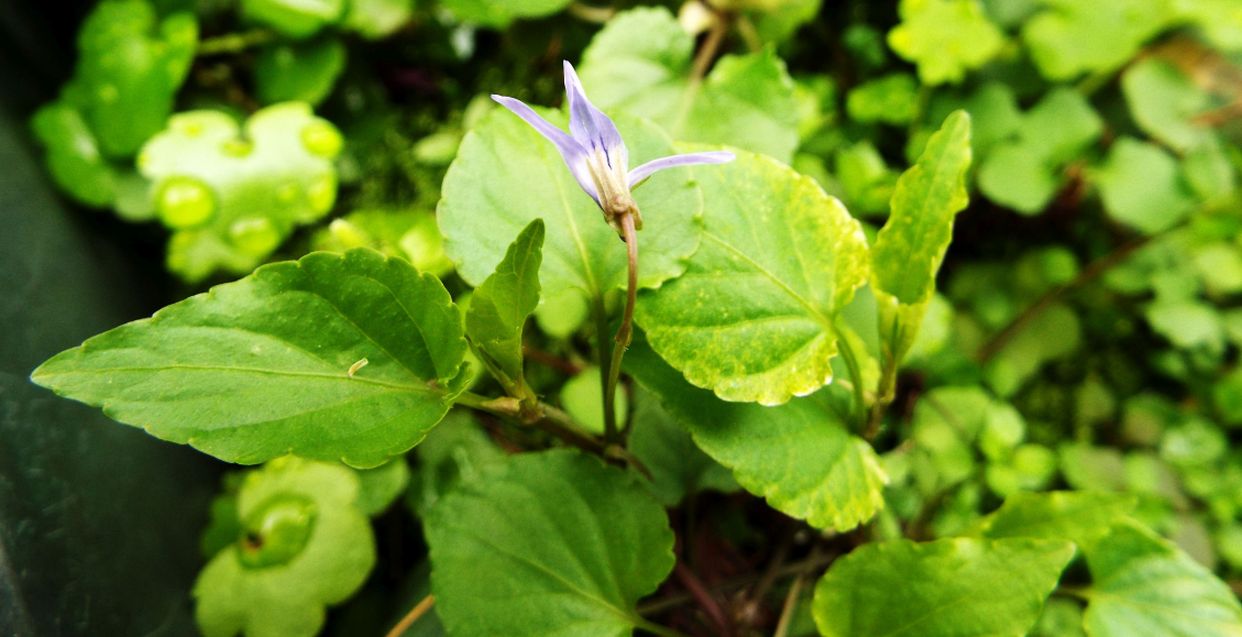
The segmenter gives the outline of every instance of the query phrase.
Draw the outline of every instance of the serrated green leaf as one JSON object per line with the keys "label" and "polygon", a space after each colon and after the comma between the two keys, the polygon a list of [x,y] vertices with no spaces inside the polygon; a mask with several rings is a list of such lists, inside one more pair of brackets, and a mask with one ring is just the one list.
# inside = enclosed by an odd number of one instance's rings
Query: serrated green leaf
{"label": "serrated green leaf", "polygon": [[465,349],[460,318],[441,282],[429,275],[419,275],[408,263],[359,249],[343,256],[316,252],[298,261],[267,265],[250,276],[164,308],[152,317],[117,327],[48,360],[31,375],[33,380],[61,395],[99,407],[116,420],[143,428],[160,439],[186,444],[230,462],[257,463],[288,453],[316,459],[343,460],[354,466],[374,466],[418,443],[448,410]]}
{"label": "serrated green leaf", "polygon": [[287,37],[298,39],[310,37],[328,25],[336,23],[341,19],[346,8],[346,0],[240,0],[240,11],[243,18],[264,25]]}
{"label": "serrated green leaf", "polygon": [[825,194],[814,181],[769,158],[742,151],[734,162],[700,172],[708,215],[701,248],[694,255],[684,275],[657,290],[640,296],[636,317],[654,349],[696,385],[710,389],[726,400],[779,404],[819,388],[833,378],[830,360],[837,352],[834,316],[844,307],[867,276],[867,245],[860,226],[837,200]]}
{"label": "serrated green leaf", "polygon": [[930,299],[935,289],[935,277],[952,236],[953,217],[969,203],[964,181],[972,158],[970,143],[970,117],[963,111],[957,111],[946,119],[937,133],[932,136],[918,162],[899,178],[893,197],[891,215],[878,235],[871,253],[875,287],[878,291],[894,296],[901,304],[921,304]]}
{"label": "serrated green leaf", "polygon": [[523,328],[527,319],[537,306],[540,299],[539,272],[542,260],[542,247],[545,233],[543,219],[534,219],[516,238],[495,271],[474,291],[465,318],[466,333],[499,381],[513,397],[525,398],[530,392],[524,380],[522,341]]}
{"label": "serrated green leaf", "polygon": [[1007,498],[1003,506],[978,523],[977,533],[984,537],[994,539],[1024,537],[1051,540],[1067,540],[1073,542],[1081,552],[1089,552],[1095,549],[1099,540],[1109,534],[1115,525],[1124,521],[1135,504],[1132,498],[1106,493],[1061,491],[1048,493],[1018,493]]}
{"label": "serrated green leaf", "polygon": [[1236,637],[1242,634],[1242,607],[1229,587],[1183,552],[1135,523],[1120,524],[1086,556],[1094,583],[1087,593],[1089,601],[1085,618],[1087,633],[1093,637],[1126,637],[1136,635],[1158,635],[1170,637]]}
{"label": "serrated green leaf", "polygon": [[923,83],[932,86],[944,83],[960,83],[967,70],[981,67],[995,56],[1004,45],[1004,35],[988,18],[978,0],[902,0],[899,7],[902,22],[888,33],[888,44],[898,55],[918,65],[919,76]]}
{"label": "serrated green leaf", "polygon": [[1158,146],[1125,137],[1114,143],[1104,166],[1094,175],[1105,208],[1111,217],[1146,234],[1154,234],[1176,225],[1192,211],[1197,203],[1180,173],[1176,160]]}
{"label": "serrated green leaf", "polygon": [[1168,25],[1174,16],[1169,0],[1093,0],[1089,2],[1078,0],[1042,0],[1043,9],[1024,23],[1021,33],[1033,60],[1043,75],[1050,80],[1068,80],[1086,72],[1107,71],[1117,68],[1129,60],[1143,43]]}
{"label": "serrated green leaf", "polygon": [[238,494],[237,507],[246,533],[214,557],[198,577],[193,593],[197,601],[196,620],[207,637],[231,637],[241,632],[252,637],[290,637],[316,635],[324,622],[324,607],[348,599],[362,584],[376,561],[373,535],[365,515],[354,506],[359,489],[356,474],[342,466],[285,457],[247,475]]}
{"label": "serrated green leaf", "polygon": [[725,144],[773,156],[788,164],[798,143],[797,112],[793,83],[782,61],[771,49],[742,56],[724,55],[701,83],[689,80],[693,39],[666,8],[637,8],[615,16],[584,51],[579,69],[582,81],[593,101],[602,109],[615,109],[656,121],[677,141]]}
{"label": "serrated green leaf", "polygon": [[1176,150],[1183,151],[1211,141],[1214,135],[1210,127],[1196,124],[1192,117],[1210,108],[1210,96],[1173,65],[1158,58],[1152,57],[1139,61],[1129,68],[1122,77],[1121,85],[1132,116],[1144,131]]}
{"label": "serrated green leaf", "polygon": [[440,4],[461,21],[496,28],[504,28],[517,19],[537,18],[559,12],[570,4],[573,0],[442,0]]}
{"label": "serrated green leaf", "polygon": [[[626,250],[592,199],[581,191],[554,147],[520,119],[498,108],[483,119],[464,139],[460,150],[446,176],[437,218],[445,238],[445,250],[458,265],[458,271],[469,284],[480,285],[501,261],[512,238],[535,219],[544,219],[547,227],[539,278],[544,295],[556,295],[575,287],[592,299],[626,284]],[[686,259],[698,248],[700,237],[701,194],[685,169],[661,172],[633,192],[646,224],[640,235],[639,285],[653,287],[684,272]],[[628,147],[632,165],[674,153],[670,143],[654,126],[620,116],[616,121]],[[563,126],[565,118],[561,113],[539,110],[555,124]],[[716,167],[695,169],[698,176]]]}
{"label": "serrated green leaf", "polygon": [[185,78],[193,59],[198,37],[197,21],[192,13],[178,12],[161,19],[147,0],[107,0],[98,4],[82,25],[78,37],[79,58],[74,77],[61,96],[81,111],[95,136],[104,155],[115,158],[127,158],[137,152],[144,142],[161,129],[172,110],[175,95]]}
{"label": "serrated green leaf", "polygon": [[686,495],[705,490],[732,492],[739,488],[731,473],[696,446],[690,434],[657,401],[657,396],[639,386],[635,392],[636,408],[628,441],[629,448],[651,473],[650,488],[665,506],[677,506]]}
{"label": "serrated green leaf", "polygon": [[673,568],[673,536],[663,509],[634,476],[574,450],[559,450],[515,455],[489,480],[463,484],[432,510],[424,525],[433,567],[432,580],[438,614],[451,634],[547,637],[552,635],[603,636],[624,635],[645,622],[635,613],[636,600],[654,590]]}
{"label": "serrated green leaf", "polygon": [[920,544],[902,540],[865,545],[834,563],[816,587],[813,611],[820,633],[826,637],[854,637],[908,634],[923,637],[957,637],[962,635],[1023,636],[1035,625],[1045,601],[1056,585],[1062,571],[1074,554],[1070,542],[1026,539],[983,540],[958,538]]}
{"label": "serrated green leaf", "polygon": [[870,519],[883,505],[883,487],[887,479],[872,448],[863,440],[850,434],[827,394],[835,389],[831,387],[812,397],[799,398],[777,408],[721,401],[705,390],[695,388],[642,342],[636,342],[627,354],[624,368],[659,399],[663,407],[688,429],[700,449],[732,471],[741,487],[766,499],[770,506],[819,528],[846,531]]}
{"label": "serrated green leaf", "polygon": [[260,101],[265,104],[287,101],[300,101],[316,105],[330,94],[338,77],[345,66],[346,52],[343,43],[337,38],[323,38],[301,43],[275,43],[261,48],[256,57],[254,71],[256,92]]}
{"label": "serrated green leaf", "polygon": [[413,14],[414,0],[350,0],[342,26],[363,36],[368,39],[381,39],[394,33],[410,20]]}
{"label": "serrated green leaf", "polygon": [[168,246],[168,267],[187,281],[198,282],[218,269],[237,274],[246,274],[268,257],[297,226],[318,220],[332,208],[337,193],[337,174],[332,162],[342,146],[341,134],[328,121],[315,117],[305,103],[289,102],[263,108],[248,119],[243,131],[230,116],[218,111],[190,111],[170,118],[167,129],[151,139],[143,148],[137,163],[142,174],[152,180],[152,199],[163,223],[175,231]]}

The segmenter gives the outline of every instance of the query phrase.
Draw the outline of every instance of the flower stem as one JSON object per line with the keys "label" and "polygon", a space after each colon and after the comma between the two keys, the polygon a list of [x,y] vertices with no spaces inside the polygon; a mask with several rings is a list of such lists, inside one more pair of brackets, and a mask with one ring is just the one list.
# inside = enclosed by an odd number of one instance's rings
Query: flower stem
{"label": "flower stem", "polygon": [[276,39],[275,33],[265,29],[258,29],[239,33],[231,33],[201,40],[198,45],[196,51],[196,56],[205,56],[238,53],[251,47],[269,43]]}
{"label": "flower stem", "polygon": [[633,214],[625,214],[619,219],[627,249],[627,268],[628,274],[626,303],[623,312],[621,324],[614,338],[607,378],[604,390],[604,399],[606,434],[606,440],[611,443],[617,442],[618,429],[616,424],[615,403],[616,389],[619,382],[623,357],[626,350],[632,341],[633,329],[632,329],[638,282],[638,249],[637,236]]}

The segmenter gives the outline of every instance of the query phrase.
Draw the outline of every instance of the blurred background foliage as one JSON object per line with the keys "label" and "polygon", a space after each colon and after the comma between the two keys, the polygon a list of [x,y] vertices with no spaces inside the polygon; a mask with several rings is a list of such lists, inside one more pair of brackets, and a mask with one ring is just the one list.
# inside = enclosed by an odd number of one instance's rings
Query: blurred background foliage
{"label": "blurred background foliage", "polygon": [[[1242,194],[1242,4],[1232,0],[734,0],[600,3],[555,0],[103,0],[83,4],[72,76],[29,119],[50,175],[68,199],[125,221],[103,228],[166,241],[166,267],[181,283],[175,297],[245,274],[262,262],[368,245],[442,277],[456,295],[469,289],[453,273],[434,218],[441,182],[463,136],[493,107],[487,93],[512,95],[536,104],[559,104],[561,59],[577,63],[588,92],[602,109],[650,118],[678,140],[727,144],[768,154],[813,177],[873,229],[883,223],[895,181],[948,113],[962,107],[973,117],[972,203],[958,220],[939,286],[878,447],[889,476],[887,507],[869,529],[875,537],[933,538],[960,533],[1013,493],[1063,488],[1135,495],[1140,518],[1240,590],[1242,581]],[[454,482],[481,470],[500,447],[482,428],[435,435],[418,449],[403,503],[380,518],[381,564],[365,591],[332,617],[336,634],[362,634],[403,611],[428,588],[414,521]],[[780,546],[762,541],[796,525],[742,497],[705,494],[685,499],[673,521],[683,542],[719,558],[719,569],[701,574],[710,584],[753,571]],[[571,295],[544,300],[531,346],[531,383],[575,413],[599,412],[582,327],[587,308]],[[1051,603],[1037,634],[1072,634],[1082,609],[1073,599]],[[709,462],[687,487],[661,489],[668,504],[699,488],[732,490],[732,481]],[[676,444],[696,453],[683,432],[667,427],[648,434],[653,450]],[[229,534],[235,479],[219,502],[215,533]],[[850,312],[855,325],[874,325],[874,301],[864,292]],[[751,609],[751,626],[767,626],[780,607]],[[408,634],[434,634],[434,622],[423,622]],[[208,556],[222,544],[205,540]]]}

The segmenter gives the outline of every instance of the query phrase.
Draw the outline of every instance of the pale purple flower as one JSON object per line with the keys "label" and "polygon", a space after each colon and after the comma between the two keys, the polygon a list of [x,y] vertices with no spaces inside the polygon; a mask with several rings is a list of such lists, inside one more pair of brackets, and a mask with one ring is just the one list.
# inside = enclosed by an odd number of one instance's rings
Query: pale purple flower
{"label": "pale purple flower", "polygon": [[642,229],[641,217],[630,192],[657,171],[676,166],[722,163],[734,160],[734,154],[726,151],[716,151],[681,154],[654,159],[629,171],[627,149],[613,121],[588,100],[573,66],[565,60],[564,75],[569,114],[569,133],[564,132],[541,117],[525,103],[514,98],[496,95],[492,98],[521,118],[555,146],[580,186],[599,205],[609,223],[620,232],[619,218],[626,214],[633,214],[636,228]]}

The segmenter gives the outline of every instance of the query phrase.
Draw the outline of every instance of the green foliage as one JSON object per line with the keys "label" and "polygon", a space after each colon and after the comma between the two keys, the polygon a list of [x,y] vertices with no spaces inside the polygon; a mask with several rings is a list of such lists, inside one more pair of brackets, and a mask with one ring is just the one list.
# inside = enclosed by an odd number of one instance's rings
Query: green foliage
{"label": "green foliage", "polygon": [[193,111],[171,117],[168,128],[151,139],[143,148],[137,162],[141,173],[151,181],[152,200],[163,224],[174,231],[168,247],[168,267],[187,280],[197,283],[219,268],[237,274],[248,272],[266,259],[297,226],[318,220],[331,209],[337,195],[337,174],[331,160],[339,153],[343,141],[335,126],[314,116],[305,104],[291,102],[264,108],[250,117],[242,130],[225,112]]}
{"label": "green foliage", "polygon": [[495,272],[476,288],[465,316],[466,333],[486,365],[511,395],[521,398],[533,398],[524,380],[522,344],[523,325],[538,304],[540,292],[539,280],[544,234],[544,221],[537,218],[525,228],[510,247]]}
{"label": "green foliage", "polygon": [[900,6],[901,24],[888,33],[888,43],[897,54],[917,64],[920,78],[924,84],[932,86],[948,82],[961,83],[966,71],[982,66],[995,56],[1004,44],[1004,35],[986,16],[979,0],[902,0]]}
{"label": "green foliage", "polygon": [[1069,80],[1083,73],[1109,71],[1117,68],[1130,59],[1142,44],[1165,27],[1173,17],[1172,1],[1168,0],[1101,0],[1090,2],[1080,2],[1076,0],[1041,0],[1042,9],[1023,24],[1022,35],[1040,72],[1050,80]]}
{"label": "green foliage", "polygon": [[789,161],[797,144],[797,126],[793,84],[782,61],[771,50],[740,56],[725,56],[705,78],[686,78],[692,63],[693,40],[666,9],[644,8],[622,13],[597,34],[583,54],[580,75],[589,94],[599,108],[619,110],[656,121],[676,140],[730,145]]}
{"label": "green foliage", "polygon": [[1175,159],[1156,145],[1123,137],[1115,143],[1096,179],[1105,208],[1112,217],[1147,234],[1153,234],[1170,228],[1185,218],[1195,207],[1195,199],[1182,177]]}
{"label": "green foliage", "polygon": [[1041,607],[1073,555],[1073,546],[1067,542],[1024,539],[982,540],[959,538],[921,544],[905,541],[883,542],[868,545],[837,561],[815,588],[814,615],[821,634],[829,637],[910,633],[929,637],[961,635],[965,626],[973,634],[1000,635],[1023,635],[1036,623]]}
{"label": "green foliage", "polygon": [[862,122],[881,122],[894,125],[907,124],[914,119],[918,106],[917,84],[913,77],[907,74],[897,73],[873,80],[861,85],[849,94],[846,104],[847,111],[852,119]]}
{"label": "green foliage", "polygon": [[282,35],[291,38],[300,39],[312,36],[326,26],[338,22],[342,17],[347,5],[347,0],[240,0],[240,11],[243,18],[270,28]]}
{"label": "green foliage", "polygon": [[316,635],[324,622],[324,607],[346,600],[359,588],[376,562],[374,540],[364,512],[356,507],[360,486],[353,472],[337,465],[285,458],[246,475],[237,496],[237,515],[241,523],[239,536],[208,563],[195,585],[196,617],[204,635],[227,637],[242,632],[252,636]]}
{"label": "green foliage", "polygon": [[837,353],[835,316],[867,277],[866,246],[861,228],[838,201],[826,195],[813,181],[770,159],[749,153],[740,153],[736,161],[708,172],[703,177],[707,216],[701,245],[683,275],[640,299],[637,319],[646,331],[653,348],[696,385],[711,389],[723,399],[779,404],[815,390],[833,379],[830,358]]}
{"label": "green foliage", "polygon": [[663,408],[689,430],[696,444],[716,461],[732,470],[739,484],[752,493],[765,497],[771,506],[791,516],[806,520],[815,527],[845,531],[870,519],[883,505],[881,490],[886,478],[873,450],[863,440],[850,435],[830,398],[819,395],[798,399],[776,408],[720,401],[709,392],[695,388],[647,348],[638,345],[627,356],[629,369],[644,387],[659,397]]}
{"label": "green foliage", "polygon": [[630,448],[651,474],[650,486],[657,498],[666,506],[676,506],[687,496],[703,490],[731,492],[739,488],[729,471],[700,450],[685,427],[678,423],[674,416],[661,406],[656,395],[640,387],[636,393],[637,406],[629,441]]}
{"label": "green foliage", "polygon": [[432,512],[425,525],[433,566],[432,587],[438,598],[437,613],[452,634],[556,635],[620,635],[646,623],[633,609],[639,598],[653,591],[673,567],[673,537],[661,506],[634,477],[574,451],[550,451],[513,456],[488,481],[471,483],[448,495]]}
{"label": "green foliage", "polygon": [[516,19],[545,16],[559,11],[569,4],[571,0],[444,0],[441,4],[457,18],[463,22],[498,28],[507,26]]}
{"label": "green foliage", "polygon": [[344,46],[340,40],[332,38],[322,38],[302,43],[280,43],[265,47],[258,53],[255,65],[255,80],[257,97],[266,104],[288,101],[298,101],[317,104],[327,97],[344,67],[346,54]]}
{"label": "green foliage", "polygon": [[437,279],[416,273],[407,263],[360,249],[343,256],[321,253],[259,269],[253,275],[167,307],[152,317],[116,328],[46,361],[32,376],[34,381],[70,398],[101,407],[114,419],[143,428],[159,438],[186,444],[231,462],[257,463],[291,452],[306,458],[342,460],[357,466],[374,466],[416,444],[440,420],[452,402],[465,348],[460,316]]}

